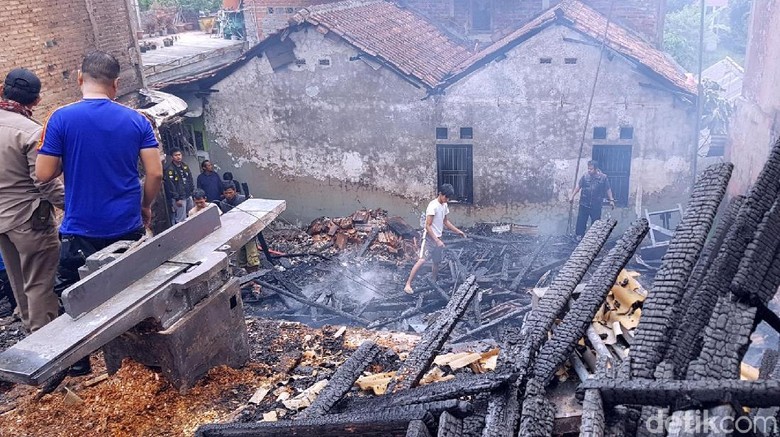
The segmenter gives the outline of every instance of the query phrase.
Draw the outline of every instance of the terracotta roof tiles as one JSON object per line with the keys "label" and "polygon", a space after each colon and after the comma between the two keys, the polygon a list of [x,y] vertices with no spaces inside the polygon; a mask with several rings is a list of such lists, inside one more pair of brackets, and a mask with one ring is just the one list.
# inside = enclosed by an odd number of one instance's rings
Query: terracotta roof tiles
{"label": "terracotta roof tiles", "polygon": [[328,5],[316,6],[301,11],[292,19],[299,24],[305,22],[326,28],[359,49],[390,64],[395,68],[405,74],[417,78],[431,88],[441,84],[455,67],[474,53],[452,40],[434,25],[424,18],[409,10],[390,2],[379,0],[349,0]]}

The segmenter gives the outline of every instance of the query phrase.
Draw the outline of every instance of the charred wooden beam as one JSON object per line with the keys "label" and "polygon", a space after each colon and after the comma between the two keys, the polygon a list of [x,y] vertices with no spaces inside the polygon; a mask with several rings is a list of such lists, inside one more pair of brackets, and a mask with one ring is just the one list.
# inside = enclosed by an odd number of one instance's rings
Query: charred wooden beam
{"label": "charred wooden beam", "polygon": [[439,349],[444,345],[456,323],[466,310],[478,287],[474,276],[469,276],[453,295],[443,312],[432,325],[427,328],[420,341],[410,353],[408,358],[404,361],[390,385],[387,391],[394,392],[410,388],[416,385],[428,369]]}
{"label": "charred wooden beam", "polygon": [[555,417],[555,407],[545,396],[545,391],[543,383],[538,380],[530,380],[527,386],[522,408],[523,414],[520,424],[520,429],[517,435],[531,437],[551,437],[553,432]]}
{"label": "charred wooden beam", "polygon": [[762,169],[755,184],[751,188],[741,207],[732,227],[730,228],[717,256],[701,286],[697,291],[680,322],[678,329],[679,335],[674,339],[676,347],[673,355],[669,358],[674,364],[676,377],[684,378],[689,365],[702,347],[704,327],[709,323],[719,296],[728,294],[732,280],[737,273],[741,259],[754,236],[759,224],[774,202],[780,189],[780,138],[775,144],[766,163]]}
{"label": "charred wooden beam", "polygon": [[600,390],[590,389],[584,391],[580,436],[583,437],[603,437],[606,429],[606,424],[604,412],[604,407],[601,396]]}
{"label": "charred wooden beam", "polygon": [[383,409],[393,406],[399,406],[433,402],[459,398],[465,396],[471,396],[496,389],[504,385],[511,379],[513,375],[505,374],[459,374],[453,380],[434,383],[422,386],[414,387],[410,389],[373,398],[365,399],[344,399],[337,407],[338,411],[370,411]]}
{"label": "charred wooden beam", "polygon": [[731,292],[740,299],[746,300],[755,305],[764,305],[775,295],[777,288],[766,290],[760,286],[756,288],[756,283],[762,284],[757,279],[763,280],[770,272],[771,265],[780,244],[780,202],[776,199],[771,209],[765,213],[756,231],[755,236],[748,245],[739,265],[738,271],[731,284]]}
{"label": "charred wooden beam", "polygon": [[657,366],[663,359],[671,331],[676,326],[682,311],[678,308],[690,277],[705,243],[719,206],[725,193],[733,168],[731,163],[714,164],[703,171],[696,182],[685,215],[675,231],[654,282],[652,292],[643,305],[641,322],[636,332],[635,340],[631,351],[632,357],[631,368],[633,377],[651,378]]}
{"label": "charred wooden beam", "polygon": [[768,407],[780,405],[780,380],[761,380],[755,381],[708,379],[695,381],[687,380],[667,380],[663,381],[643,379],[621,380],[601,379],[584,381],[577,389],[577,398],[583,400],[587,390],[599,390],[605,405],[649,405],[676,408],[734,402],[750,407]]}
{"label": "charred wooden beam", "polygon": [[725,210],[717,222],[710,238],[705,245],[690,277],[686,287],[686,291],[680,304],[682,308],[688,308],[694,295],[696,290],[698,290],[717,256],[730,228],[733,224],[745,199],[745,196],[739,195],[731,199]]}
{"label": "charred wooden beam", "polygon": [[540,301],[538,309],[532,310],[520,331],[515,333],[509,332],[505,339],[506,344],[500,358],[499,367],[510,366],[516,371],[529,365],[529,361],[519,362],[521,356],[520,349],[531,351],[537,351],[545,340],[548,332],[552,327],[554,322],[562,313],[573,291],[579,283],[607,240],[617,222],[613,220],[599,220],[592,225],[550,285],[547,291]]}
{"label": "charred wooden beam", "polygon": [[463,423],[461,419],[455,417],[447,412],[443,412],[439,418],[439,423],[437,437],[461,437],[463,432]]}
{"label": "charred wooden beam", "polygon": [[550,285],[539,304],[539,308],[529,313],[521,330],[506,331],[503,339],[504,347],[500,356],[498,369],[519,374],[518,381],[504,389],[494,392],[489,401],[483,437],[500,437],[514,434],[519,422],[520,406],[518,398],[522,392],[520,388],[525,382],[525,375],[531,365],[536,354],[546,338],[555,321],[562,313],[571,295],[602,248],[616,224],[616,220],[599,220],[592,225]]}
{"label": "charred wooden beam", "polygon": [[262,286],[279,294],[293,299],[310,306],[318,308],[337,315],[349,320],[359,323],[363,325],[368,325],[370,322],[364,318],[358,317],[346,312],[330,306],[313,301],[305,297],[298,295],[279,287],[277,287],[266,282],[257,280],[256,282]]}
{"label": "charred wooden beam", "polygon": [[346,435],[405,437],[410,421],[422,421],[426,427],[431,428],[435,427],[435,420],[432,414],[422,408],[408,407],[404,410],[378,411],[369,414],[342,416],[344,415],[330,415],[318,418],[289,421],[245,423],[216,424],[202,425],[196,432],[196,437],[263,437],[296,436],[340,437]]}
{"label": "charred wooden beam", "polygon": [[304,418],[323,416],[329,413],[333,407],[352,387],[356,381],[379,353],[380,349],[374,342],[368,341],[364,341],[360,346],[336,371],[330,379],[324,390],[319,394],[315,400],[301,415]]}
{"label": "charred wooden beam", "polygon": [[502,437],[515,435],[515,431],[518,425],[520,417],[520,380],[515,382],[493,392],[490,399],[485,420],[485,426],[482,433],[482,437]]}
{"label": "charred wooden beam", "polygon": [[634,222],[602,261],[591,279],[579,297],[572,304],[570,309],[564,317],[561,323],[553,332],[552,338],[545,343],[539,353],[534,366],[534,376],[545,386],[554,375],[556,369],[571,355],[578,340],[583,337],[591,323],[595,314],[611,288],[620,272],[631,258],[649,229],[647,220],[641,219]]}

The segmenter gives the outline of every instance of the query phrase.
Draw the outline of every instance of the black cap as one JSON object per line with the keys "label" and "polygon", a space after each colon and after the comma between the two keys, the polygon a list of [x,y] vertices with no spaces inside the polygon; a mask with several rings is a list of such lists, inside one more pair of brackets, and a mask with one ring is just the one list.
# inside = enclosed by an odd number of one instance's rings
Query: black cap
{"label": "black cap", "polygon": [[40,79],[31,71],[23,68],[18,68],[10,71],[4,81],[4,93],[6,97],[24,104],[30,103],[36,100],[40,94],[41,86]]}

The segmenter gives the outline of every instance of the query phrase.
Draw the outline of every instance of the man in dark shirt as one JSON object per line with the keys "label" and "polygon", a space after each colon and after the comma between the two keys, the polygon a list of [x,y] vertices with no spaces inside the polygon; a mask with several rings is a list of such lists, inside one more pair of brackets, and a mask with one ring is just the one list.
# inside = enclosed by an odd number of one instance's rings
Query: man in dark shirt
{"label": "man in dark shirt", "polygon": [[597,161],[593,160],[588,162],[588,170],[586,174],[582,176],[570,198],[570,202],[573,202],[575,197],[578,192],[582,191],[580,198],[575,234],[579,240],[584,235],[589,219],[591,223],[601,218],[602,207],[603,201],[606,197],[613,208],[615,204],[613,196],[607,175],[600,171]]}
{"label": "man in dark shirt", "polygon": [[182,222],[187,219],[187,214],[193,207],[192,193],[195,189],[192,174],[187,164],[183,162],[183,155],[181,149],[172,149],[171,154],[172,160],[165,170],[164,180],[166,193],[171,204],[171,209],[173,212],[173,224]]}
{"label": "man in dark shirt", "polygon": [[204,160],[201,165],[201,173],[197,178],[197,188],[202,190],[205,192],[207,201],[212,202],[217,202],[221,199],[222,191],[222,181],[219,175],[213,171],[213,164],[208,160]]}
{"label": "man in dark shirt", "polygon": [[[260,265],[259,254],[257,246],[256,239],[252,238],[245,246],[240,249],[237,255],[237,259],[239,267],[244,267],[248,273],[257,271]],[[225,214],[236,207],[246,200],[245,196],[237,193],[232,182],[226,181],[223,184],[223,199],[218,204],[220,210]]]}

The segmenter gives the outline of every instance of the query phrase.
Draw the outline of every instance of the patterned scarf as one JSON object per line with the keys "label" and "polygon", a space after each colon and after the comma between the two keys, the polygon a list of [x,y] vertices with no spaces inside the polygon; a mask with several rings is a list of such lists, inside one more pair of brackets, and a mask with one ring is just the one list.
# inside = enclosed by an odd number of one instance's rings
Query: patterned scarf
{"label": "patterned scarf", "polygon": [[31,118],[33,114],[31,109],[24,106],[17,102],[9,100],[2,99],[0,102],[0,110],[4,110],[17,113],[25,116]]}

